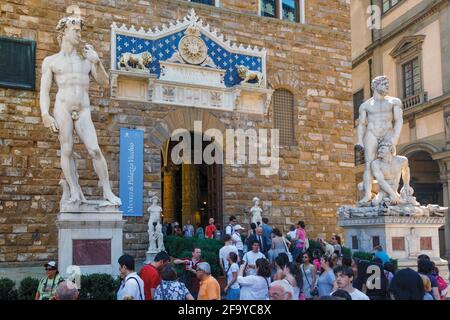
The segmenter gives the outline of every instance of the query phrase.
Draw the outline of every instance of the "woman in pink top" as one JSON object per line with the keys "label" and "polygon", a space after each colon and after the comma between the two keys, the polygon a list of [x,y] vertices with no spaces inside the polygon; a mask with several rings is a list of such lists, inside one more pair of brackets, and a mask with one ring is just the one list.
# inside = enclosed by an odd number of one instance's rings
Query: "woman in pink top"
{"label": "woman in pink top", "polygon": [[295,248],[293,253],[293,257],[294,261],[296,260],[298,256],[302,254],[304,250],[305,242],[306,237],[305,224],[303,221],[299,221],[297,225],[295,243]]}

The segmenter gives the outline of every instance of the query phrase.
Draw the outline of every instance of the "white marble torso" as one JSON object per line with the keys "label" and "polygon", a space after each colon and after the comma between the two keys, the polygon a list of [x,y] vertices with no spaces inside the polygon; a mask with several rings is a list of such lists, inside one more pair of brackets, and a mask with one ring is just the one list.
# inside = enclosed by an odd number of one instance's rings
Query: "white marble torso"
{"label": "white marble torso", "polygon": [[262,224],[262,214],[263,210],[258,206],[253,206],[250,211],[252,215],[251,222],[257,224],[257,226],[259,221],[259,224]]}

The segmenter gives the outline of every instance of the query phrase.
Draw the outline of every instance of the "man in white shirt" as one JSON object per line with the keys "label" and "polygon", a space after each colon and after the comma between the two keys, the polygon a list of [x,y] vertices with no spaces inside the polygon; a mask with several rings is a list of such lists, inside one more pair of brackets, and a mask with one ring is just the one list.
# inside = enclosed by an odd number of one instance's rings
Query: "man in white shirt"
{"label": "man in white shirt", "polygon": [[359,290],[352,286],[353,276],[353,272],[351,268],[347,266],[339,266],[334,269],[334,271],[336,278],[336,284],[338,288],[343,290],[349,293],[353,301],[354,300],[370,300],[368,296]]}
{"label": "man in white shirt", "polygon": [[134,270],[135,266],[134,258],[128,255],[122,255],[118,261],[119,265],[120,277],[122,278],[122,282],[119,290],[117,293],[117,300],[144,300],[144,285],[143,281],[137,274]]}
{"label": "man in white shirt", "polygon": [[244,253],[244,247],[241,236],[241,232],[244,230],[246,230],[240,225],[235,225],[234,227],[234,231],[232,235],[232,240],[234,247],[235,245],[238,251],[239,260],[242,260]]}
{"label": "man in white shirt", "polygon": [[[227,260],[228,256],[230,252],[234,252],[239,258],[239,254],[238,250],[235,245],[233,245],[232,239],[230,235],[226,234],[225,233],[223,240],[225,241],[225,245],[219,251],[219,259],[222,270],[224,272],[225,276],[228,270],[229,264]],[[238,261],[239,263],[239,259],[238,257]]]}
{"label": "man in white shirt", "polygon": [[225,228],[225,234],[233,235],[236,229],[235,229],[237,222],[237,220],[235,216],[231,216],[229,219],[229,223]]}
{"label": "man in white shirt", "polygon": [[256,275],[256,260],[260,259],[261,258],[266,259],[265,255],[259,251],[260,249],[260,244],[258,240],[254,240],[251,245],[252,249],[252,250],[246,253],[243,258],[244,263],[245,267],[246,275]]}

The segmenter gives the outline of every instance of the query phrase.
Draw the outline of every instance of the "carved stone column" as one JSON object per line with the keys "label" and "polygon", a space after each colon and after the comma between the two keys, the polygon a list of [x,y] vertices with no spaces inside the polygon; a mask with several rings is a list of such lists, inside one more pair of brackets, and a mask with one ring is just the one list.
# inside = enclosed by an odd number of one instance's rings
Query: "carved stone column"
{"label": "carved stone column", "polygon": [[170,165],[163,168],[164,179],[163,180],[163,207],[164,221],[170,222],[174,222],[175,218],[176,194],[176,184],[175,175],[178,169],[175,165]]}
{"label": "carved stone column", "polygon": [[189,219],[193,224],[195,220],[195,213],[198,208],[198,171],[195,165],[186,164],[182,164],[182,221],[183,226]]}

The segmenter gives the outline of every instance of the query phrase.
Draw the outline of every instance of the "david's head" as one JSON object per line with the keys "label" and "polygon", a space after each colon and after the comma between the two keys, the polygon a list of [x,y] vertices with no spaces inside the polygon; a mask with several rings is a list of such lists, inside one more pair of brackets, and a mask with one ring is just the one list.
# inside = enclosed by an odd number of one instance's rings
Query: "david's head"
{"label": "david's head", "polygon": [[378,76],[372,80],[372,90],[382,96],[386,96],[389,90],[389,79],[385,76]]}
{"label": "david's head", "polygon": [[69,17],[65,17],[59,20],[58,24],[56,28],[59,34],[57,39],[60,44],[62,40],[66,41],[75,46],[79,44],[81,40],[81,30],[83,29],[84,23],[81,17],[75,16],[71,16]]}

